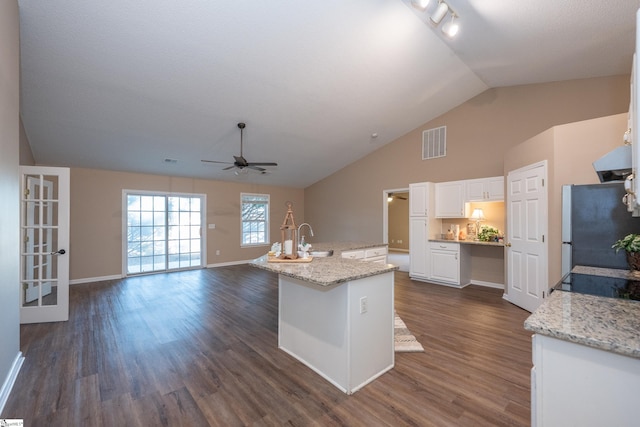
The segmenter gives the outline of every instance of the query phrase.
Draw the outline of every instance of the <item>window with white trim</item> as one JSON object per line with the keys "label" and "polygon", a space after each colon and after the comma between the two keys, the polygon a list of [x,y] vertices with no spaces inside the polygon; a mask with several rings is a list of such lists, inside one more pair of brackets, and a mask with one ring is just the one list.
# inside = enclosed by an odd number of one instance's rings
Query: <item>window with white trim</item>
{"label": "window with white trim", "polygon": [[267,194],[259,194],[241,193],[241,246],[248,246],[265,245],[269,243],[269,208],[270,196]]}

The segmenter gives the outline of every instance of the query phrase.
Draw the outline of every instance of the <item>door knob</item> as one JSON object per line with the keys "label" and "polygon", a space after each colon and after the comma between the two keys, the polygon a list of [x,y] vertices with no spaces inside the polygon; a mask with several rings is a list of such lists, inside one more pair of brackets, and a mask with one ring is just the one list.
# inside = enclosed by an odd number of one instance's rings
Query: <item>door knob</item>
{"label": "door knob", "polygon": [[506,243],[505,246],[507,247],[511,247],[511,243]]}
{"label": "door knob", "polygon": [[61,249],[55,252],[51,252],[50,255],[63,255],[67,252],[63,249]]}

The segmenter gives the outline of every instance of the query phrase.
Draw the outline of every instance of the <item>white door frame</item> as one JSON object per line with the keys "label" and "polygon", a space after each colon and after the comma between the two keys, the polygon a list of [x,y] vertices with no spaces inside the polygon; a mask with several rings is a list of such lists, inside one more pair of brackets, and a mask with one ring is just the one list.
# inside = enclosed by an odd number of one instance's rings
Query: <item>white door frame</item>
{"label": "white door frame", "polygon": [[[21,178],[21,214],[20,233],[21,237],[20,252],[21,265],[20,282],[20,323],[37,323],[69,320],[69,253],[70,199],[70,168],[27,166],[20,166]],[[44,302],[43,297],[50,293],[52,284],[56,285],[56,303]],[[55,196],[50,190],[48,177],[57,177],[57,192]],[[33,193],[34,188],[33,181],[37,178],[40,182],[38,194]],[[38,245],[34,245],[35,232],[38,232]],[[38,208],[37,217],[27,217]],[[43,196],[44,187],[49,189],[47,196]],[[32,301],[27,300],[27,289],[30,289],[29,297]],[[57,238],[53,240],[54,230]],[[50,212],[55,208],[56,212]],[[47,211],[45,216],[45,205]]]}
{"label": "white door frame", "polygon": [[[533,311],[542,301],[548,287],[548,206],[548,162],[544,160],[509,172],[507,176],[507,190],[506,194],[507,212],[507,237],[506,242],[507,293],[503,298],[529,311]],[[528,288],[526,294],[515,290],[513,276],[514,272],[512,267],[513,257],[513,231],[511,226],[513,219],[511,196],[512,175],[534,170],[542,167],[540,171],[541,178],[540,189],[541,195],[539,199],[542,204],[538,210],[539,216],[537,226],[538,234],[534,242],[529,242],[528,245],[536,245],[539,261],[535,274],[540,282],[537,285],[533,295]],[[527,280],[531,278],[531,274],[528,275]]]}

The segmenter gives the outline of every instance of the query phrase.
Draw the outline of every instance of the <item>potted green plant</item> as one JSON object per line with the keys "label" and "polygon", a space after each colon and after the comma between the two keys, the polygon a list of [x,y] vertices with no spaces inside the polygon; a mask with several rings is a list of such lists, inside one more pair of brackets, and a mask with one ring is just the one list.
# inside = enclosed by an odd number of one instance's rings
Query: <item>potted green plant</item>
{"label": "potted green plant", "polygon": [[629,234],[623,238],[616,241],[611,247],[616,250],[617,254],[620,250],[624,250],[626,254],[627,261],[631,270],[640,270],[640,234]]}

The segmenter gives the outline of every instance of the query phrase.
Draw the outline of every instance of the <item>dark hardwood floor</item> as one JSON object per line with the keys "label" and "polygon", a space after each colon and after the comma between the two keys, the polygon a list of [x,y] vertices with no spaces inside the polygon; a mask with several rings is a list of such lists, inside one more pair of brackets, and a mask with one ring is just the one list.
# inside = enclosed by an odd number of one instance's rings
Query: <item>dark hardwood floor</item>
{"label": "dark hardwood floor", "polygon": [[23,418],[25,426],[234,426],[246,425],[339,426],[519,426],[529,425],[531,349],[530,334],[522,328],[528,313],[503,300],[501,290],[470,286],[462,290],[411,281],[406,273],[396,273],[395,309],[425,348],[425,353],[396,353],[395,368],[349,397],[302,364],[277,348],[277,275],[247,266],[235,266],[137,277],[122,280],[71,286],[69,322],[21,326],[21,347],[26,359],[1,418]]}

